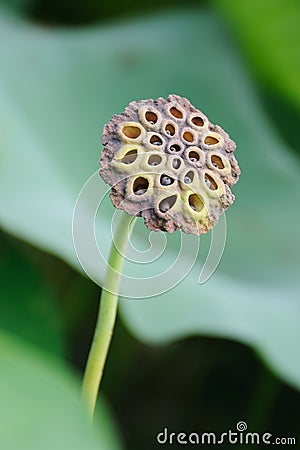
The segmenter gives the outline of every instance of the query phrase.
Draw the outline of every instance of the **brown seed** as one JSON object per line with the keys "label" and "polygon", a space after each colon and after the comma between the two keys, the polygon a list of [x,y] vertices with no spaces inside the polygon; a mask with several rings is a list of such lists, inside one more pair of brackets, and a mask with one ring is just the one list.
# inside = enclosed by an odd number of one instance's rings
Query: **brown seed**
{"label": "brown seed", "polygon": [[[210,230],[217,222],[219,217],[235,199],[229,188],[238,181],[240,170],[234,156],[235,144],[221,128],[209,122],[206,116],[186,99],[171,94],[166,100],[162,98],[137,101],[130,103],[124,112],[113,117],[103,130],[102,140],[104,147],[101,157],[101,168],[100,173],[104,180],[112,186],[111,198],[114,205],[130,214],[143,216],[146,224],[152,230],[165,230],[169,232],[180,229],[188,233],[201,234]],[[136,142],[137,150],[133,149],[126,153],[124,146],[128,144],[128,139]],[[148,132],[155,124],[155,133]],[[166,194],[165,198],[161,198],[162,188]],[[119,152],[124,156],[118,159]],[[197,144],[198,151],[192,146]],[[214,150],[212,156],[209,147]]]}

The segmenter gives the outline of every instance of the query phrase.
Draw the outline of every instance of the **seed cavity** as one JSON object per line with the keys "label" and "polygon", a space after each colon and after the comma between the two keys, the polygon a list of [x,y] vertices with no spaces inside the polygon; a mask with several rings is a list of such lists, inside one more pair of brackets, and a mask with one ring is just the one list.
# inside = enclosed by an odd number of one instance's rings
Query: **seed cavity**
{"label": "seed cavity", "polygon": [[177,194],[170,196],[162,200],[159,204],[159,210],[163,213],[164,213],[171,209],[174,205],[177,199]]}
{"label": "seed cavity", "polygon": [[155,113],[151,111],[147,111],[145,114],[145,117],[147,121],[148,122],[152,125],[153,125],[157,122],[158,118],[157,114],[155,114]]}
{"label": "seed cavity", "polygon": [[148,160],[148,164],[151,166],[156,166],[160,164],[162,160],[162,158],[158,155],[151,155]]}
{"label": "seed cavity", "polygon": [[123,134],[128,138],[133,139],[135,139],[139,137],[141,133],[141,129],[138,127],[130,125],[126,125],[128,126],[124,126],[122,129]]}
{"label": "seed cavity", "polygon": [[204,140],[204,143],[207,145],[214,145],[218,143],[219,141],[218,139],[212,136],[206,136]]}
{"label": "seed cavity", "polygon": [[212,176],[206,173],[205,174],[204,179],[206,184],[208,188],[212,190],[216,190],[218,187],[217,183],[216,182]]}
{"label": "seed cavity", "polygon": [[175,127],[171,124],[167,124],[165,127],[165,131],[167,135],[172,136],[174,136],[175,132]]}
{"label": "seed cavity", "polygon": [[192,182],[194,178],[194,174],[193,171],[189,171],[185,176],[184,178],[184,182],[187,184],[193,183]]}
{"label": "seed cavity", "polygon": [[171,107],[170,110],[170,114],[174,117],[178,119],[182,119],[183,117],[183,116],[182,112],[175,107]]}
{"label": "seed cavity", "polygon": [[125,164],[131,164],[136,160],[137,156],[137,150],[135,149],[128,151],[120,161],[121,162]]}
{"label": "seed cavity", "polygon": [[204,125],[204,121],[200,116],[196,116],[191,119],[191,121],[195,126],[199,127],[203,127]]}
{"label": "seed cavity", "polygon": [[224,167],[225,167],[221,157],[216,155],[212,155],[211,158],[211,162],[214,167],[220,169],[224,169]]}
{"label": "seed cavity", "polygon": [[199,162],[200,157],[198,153],[195,151],[190,151],[189,154],[189,158],[191,162],[196,163],[198,160]]}
{"label": "seed cavity", "polygon": [[160,184],[164,186],[168,186],[174,183],[174,179],[170,177],[167,175],[163,174],[162,176],[161,174],[160,180]]}
{"label": "seed cavity", "polygon": [[150,139],[150,142],[152,145],[161,146],[162,144],[163,143],[161,138],[157,135],[152,135]]}
{"label": "seed cavity", "polygon": [[172,162],[172,165],[174,169],[178,169],[181,165],[181,163],[180,159],[176,159],[178,158],[174,159]]}
{"label": "seed cavity", "polygon": [[136,178],[133,184],[133,191],[135,195],[142,195],[147,191],[149,186],[149,182],[146,178],[142,177],[137,177],[139,178]]}
{"label": "seed cavity", "polygon": [[204,203],[201,197],[197,194],[191,194],[188,199],[189,203],[189,205],[193,210],[197,212],[201,212],[204,206]]}

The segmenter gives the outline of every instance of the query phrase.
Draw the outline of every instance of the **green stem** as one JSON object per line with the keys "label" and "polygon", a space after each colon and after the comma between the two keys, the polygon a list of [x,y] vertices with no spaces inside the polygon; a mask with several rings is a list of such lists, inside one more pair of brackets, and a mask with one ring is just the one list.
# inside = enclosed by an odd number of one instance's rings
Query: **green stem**
{"label": "green stem", "polygon": [[101,299],[95,331],[83,379],[82,392],[83,399],[87,406],[90,419],[92,420],[95,408],[98,392],[102,377],[104,368],[108,353],[115,323],[118,303],[118,294],[114,294],[109,291],[118,292],[120,279],[124,260],[123,256],[126,250],[129,237],[135,221],[132,217],[122,212],[121,218],[118,225],[111,248],[109,257],[105,283],[106,289],[102,289]]}

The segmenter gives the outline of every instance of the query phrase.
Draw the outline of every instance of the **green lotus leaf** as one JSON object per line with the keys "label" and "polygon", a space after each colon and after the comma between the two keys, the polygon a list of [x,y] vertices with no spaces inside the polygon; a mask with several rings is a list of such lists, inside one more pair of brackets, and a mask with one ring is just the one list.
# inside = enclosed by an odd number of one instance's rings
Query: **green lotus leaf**
{"label": "green lotus leaf", "polygon": [[64,344],[61,319],[58,307],[58,301],[45,282],[39,276],[33,264],[26,260],[24,256],[19,253],[9,240],[0,234],[1,255],[0,260],[1,299],[0,304],[0,328],[16,334],[32,344],[52,352],[60,354],[64,353]]}

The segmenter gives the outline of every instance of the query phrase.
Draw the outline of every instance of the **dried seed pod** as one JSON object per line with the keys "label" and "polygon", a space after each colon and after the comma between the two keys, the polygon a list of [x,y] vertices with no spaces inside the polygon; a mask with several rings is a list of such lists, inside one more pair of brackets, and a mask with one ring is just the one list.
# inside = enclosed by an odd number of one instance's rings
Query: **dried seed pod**
{"label": "dried seed pod", "polygon": [[162,230],[170,232],[180,229],[188,233],[199,234],[206,233],[215,225],[223,211],[231,205],[235,198],[229,188],[238,181],[240,170],[233,153],[236,146],[223,129],[211,123],[205,115],[193,106],[187,99],[174,95],[169,95],[167,99],[161,98],[131,102],[122,114],[116,115],[104,126],[102,140],[104,147],[100,161],[101,167],[100,174],[107,183],[112,186],[111,199],[115,207],[122,209],[131,215],[143,216],[147,227],[152,230]]}

